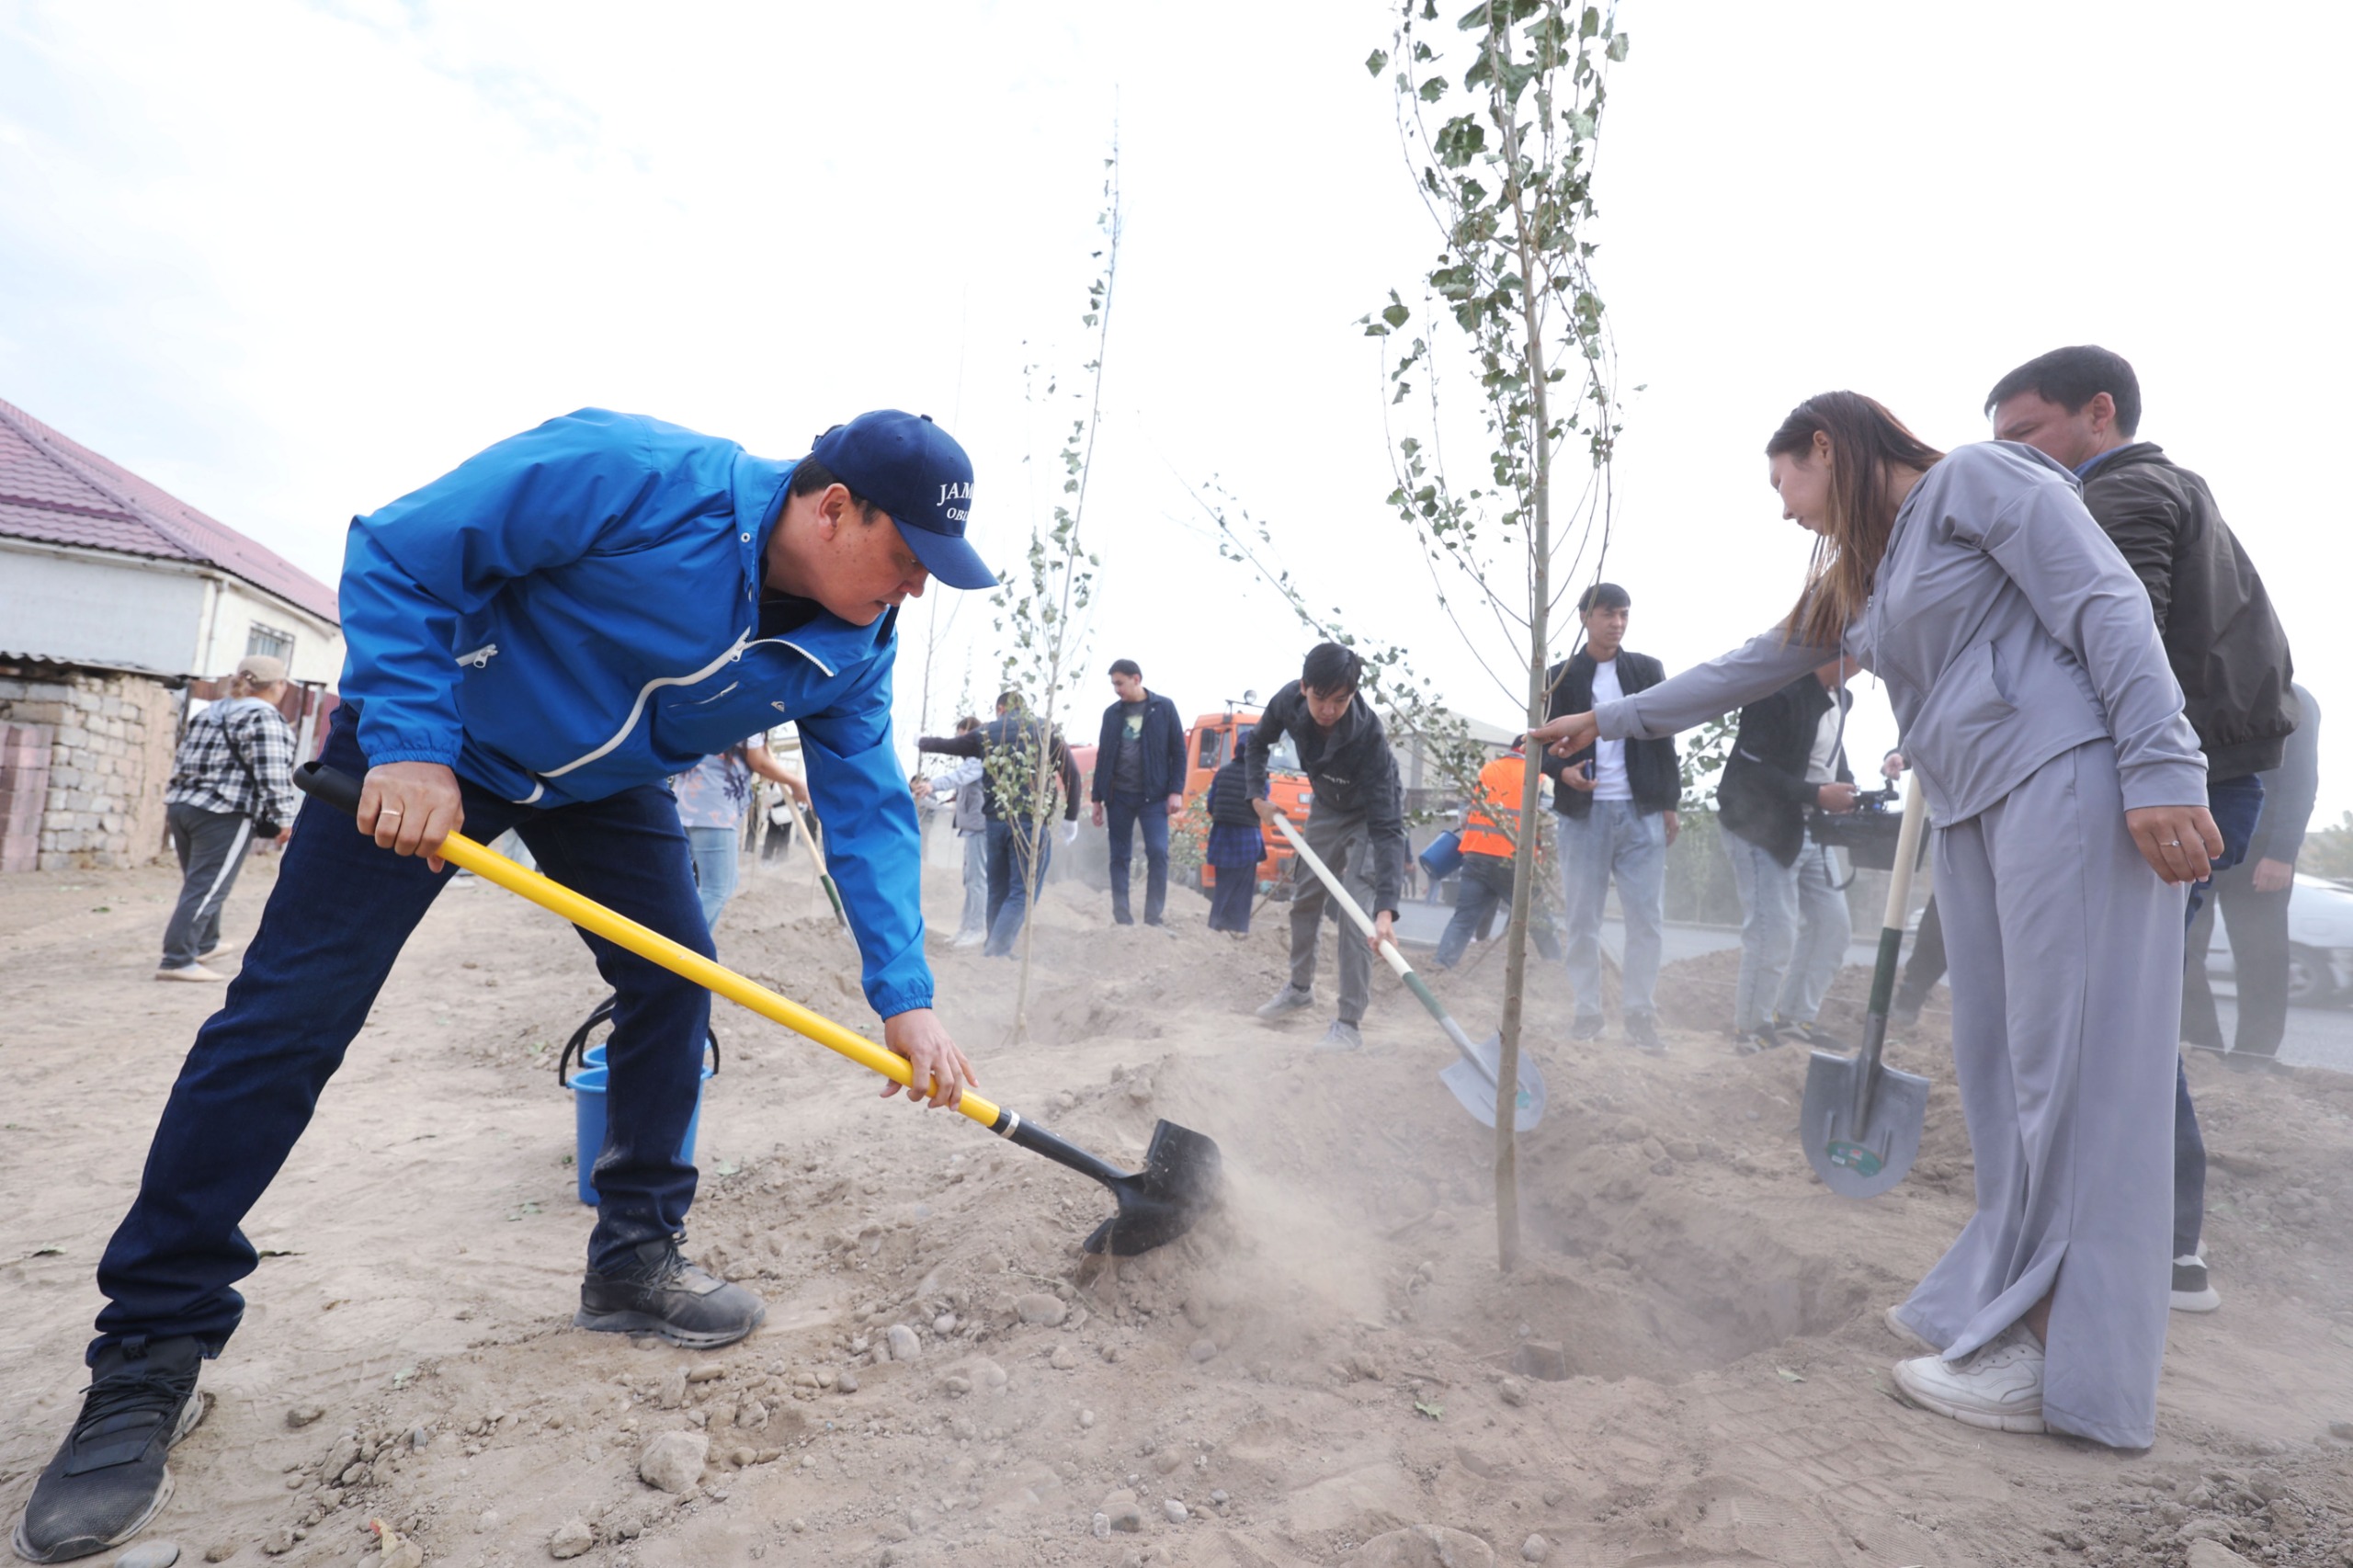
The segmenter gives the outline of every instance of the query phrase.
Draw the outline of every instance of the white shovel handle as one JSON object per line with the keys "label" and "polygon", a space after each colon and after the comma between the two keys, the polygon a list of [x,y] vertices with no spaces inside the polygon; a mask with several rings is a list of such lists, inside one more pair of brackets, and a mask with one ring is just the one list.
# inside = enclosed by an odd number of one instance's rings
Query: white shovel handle
{"label": "white shovel handle", "polygon": [[[1369,939],[1377,936],[1374,923],[1284,814],[1277,813],[1273,819],[1298,856],[1309,866],[1329,892]],[[1411,973],[1411,968],[1393,941],[1378,944],[1381,954],[1401,979]]]}

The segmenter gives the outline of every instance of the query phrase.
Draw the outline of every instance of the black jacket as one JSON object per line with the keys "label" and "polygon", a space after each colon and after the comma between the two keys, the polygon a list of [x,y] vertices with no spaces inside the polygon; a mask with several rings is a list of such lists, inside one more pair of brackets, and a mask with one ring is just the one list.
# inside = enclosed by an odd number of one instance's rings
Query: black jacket
{"label": "black jacket", "polygon": [[[1735,740],[1716,791],[1722,828],[1765,850],[1785,868],[1795,863],[1803,845],[1808,809],[1817,801],[1819,786],[1805,778],[1820,722],[1832,709],[1833,696],[1811,672],[1741,710]],[[1842,744],[1834,758],[1835,777],[1838,781],[1852,782]]]}
{"label": "black jacket", "polygon": [[1238,755],[1214,771],[1207,793],[1210,818],[1213,824],[1230,826],[1251,826],[1258,824],[1260,820],[1254,808],[1246,777],[1247,766],[1245,757]]}
{"label": "black jacket", "polygon": [[[1142,751],[1142,796],[1148,801],[1183,792],[1187,774],[1186,730],[1173,699],[1158,693],[1147,693],[1140,744]],[[1116,701],[1104,710],[1089,798],[1097,803],[1108,802],[1118,749],[1124,742],[1124,703]]]}
{"label": "black jacket", "polygon": [[1326,809],[1367,818],[1374,849],[1370,878],[1376,893],[1372,913],[1397,910],[1407,851],[1401,779],[1381,722],[1360,695],[1352,700],[1338,724],[1327,731],[1313,724],[1298,680],[1286,684],[1267,705],[1244,748],[1247,788],[1254,800],[1268,792],[1268,761],[1277,739],[1289,733],[1313,790],[1312,810]]}
{"label": "black jacket", "polygon": [[[1017,746],[1034,759],[1040,728],[1039,722],[1024,715],[1006,714],[962,734],[950,737],[920,737],[916,744],[918,751],[989,759],[996,753]],[[1080,783],[1076,767],[1060,733],[1051,736],[1051,759],[1061,796],[1062,813],[1065,820],[1076,820]],[[1010,820],[995,767],[984,769],[983,815],[989,820]],[[1015,801],[1012,820],[1025,816]],[[1054,806],[1050,799],[1045,815],[1051,818]],[[1049,783],[1050,793],[1057,785]]]}
{"label": "black jacket", "polygon": [[2093,469],[2082,486],[2085,504],[2144,585],[2171,667],[2184,692],[2186,712],[2207,756],[2210,778],[2219,780],[2266,771],[2279,766],[2285,739],[2295,727],[2289,642],[2256,568],[2224,521],[2202,477],[2172,463],[2155,444],[2143,442],[2118,449]]}
{"label": "black jacket", "polygon": [[[1681,799],[1681,781],[1675,742],[1671,737],[1654,740],[1628,740],[1624,744],[1629,785],[1639,812],[1647,815],[1675,809]],[[1582,650],[1563,665],[1555,665],[1547,673],[1547,684],[1552,693],[1547,718],[1589,711],[1594,706],[1593,685],[1597,661]],[[1590,745],[1564,761],[1547,751],[1540,762],[1543,773],[1554,781],[1554,809],[1562,814],[1580,820],[1590,814],[1593,796],[1560,781],[1563,771],[1595,758]],[[1662,662],[1621,648],[1615,660],[1621,692],[1629,697],[1665,679]]]}

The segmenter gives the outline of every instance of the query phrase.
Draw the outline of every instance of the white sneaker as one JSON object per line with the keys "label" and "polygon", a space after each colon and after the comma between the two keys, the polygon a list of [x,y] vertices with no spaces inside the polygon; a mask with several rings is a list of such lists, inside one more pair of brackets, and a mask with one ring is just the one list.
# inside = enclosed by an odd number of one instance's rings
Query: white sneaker
{"label": "white sneaker", "polygon": [[226,976],[199,963],[191,963],[185,966],[158,968],[153,977],[159,981],[217,983],[225,982]]}
{"label": "white sneaker", "polygon": [[2169,1305],[2171,1310],[2192,1312],[2211,1312],[2220,1307],[2220,1296],[2211,1284],[2207,1267],[2199,1256],[2193,1253],[2174,1259]]}
{"label": "white sneaker", "polygon": [[960,949],[979,947],[984,944],[986,937],[986,932],[960,934],[953,938],[949,945],[953,949]]}
{"label": "white sneaker", "polygon": [[1979,1428],[2039,1435],[2046,1430],[2042,1416],[2043,1348],[2022,1324],[2014,1324],[1957,1364],[1933,1355],[1899,1362],[1893,1370],[1896,1383],[1905,1399],[1917,1405]]}
{"label": "white sneaker", "polygon": [[1891,1332],[1902,1342],[1923,1352],[1932,1355],[1938,1354],[1938,1347],[1909,1326],[1899,1315],[1900,1307],[1892,1306],[1885,1311],[1883,1321]]}
{"label": "white sneaker", "polygon": [[1287,983],[1275,996],[1256,1009],[1258,1018],[1271,1020],[1313,1006],[1313,990],[1302,990]]}

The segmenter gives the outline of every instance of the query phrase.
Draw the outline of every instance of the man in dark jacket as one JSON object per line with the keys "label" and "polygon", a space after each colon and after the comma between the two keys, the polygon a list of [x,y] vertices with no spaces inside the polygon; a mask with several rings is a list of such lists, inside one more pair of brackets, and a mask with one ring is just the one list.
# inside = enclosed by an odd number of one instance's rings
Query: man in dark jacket
{"label": "man in dark jacket", "polygon": [[[1336,907],[1331,916],[1340,926],[1338,1012],[1318,1050],[1345,1051],[1361,1047],[1360,1020],[1370,999],[1372,953],[1381,942],[1393,941],[1392,924],[1400,898],[1407,850],[1401,780],[1381,722],[1359,695],[1361,658],[1341,644],[1324,642],[1307,654],[1301,678],[1281,687],[1268,703],[1245,746],[1248,796],[1262,819],[1271,821],[1279,809],[1267,798],[1269,760],[1277,740],[1289,733],[1313,791],[1304,839],[1361,905],[1372,913],[1377,932],[1370,942],[1356,940],[1349,923]],[[1302,860],[1295,861],[1290,926],[1291,979],[1259,1012],[1258,1017],[1273,1021],[1313,1005],[1320,924],[1331,901],[1323,883]]]}
{"label": "man in dark jacket", "polygon": [[2237,1013],[2235,1045],[2227,1062],[2234,1068],[2254,1069],[2274,1065],[2285,1029],[2291,957],[2288,915],[2296,863],[2317,796],[2320,710],[2312,695],[2298,683],[2292,689],[2301,715],[2279,767],[2262,775],[2265,792],[2260,818],[2242,863],[2212,878],[2213,899],[2191,926],[2185,981],[2183,1039],[2219,1052],[2224,1046],[2204,962],[2217,910],[2227,924]]}
{"label": "man in dark jacket", "polygon": [[[1021,692],[1009,690],[998,697],[995,720],[952,737],[919,737],[917,751],[983,759],[983,812],[986,825],[988,898],[983,957],[1007,957],[1045,879],[1051,858],[1051,828],[1045,826],[1059,808],[1066,824],[1065,842],[1074,836],[1080,778],[1061,733],[1047,733],[1041,722],[1029,713]],[[1042,804],[1036,796],[1041,750],[1048,758]]]}
{"label": "man in dark jacket", "polygon": [[[2244,858],[2263,805],[2260,773],[2278,767],[2295,720],[2290,694],[2292,673],[2287,639],[2253,563],[2225,522],[2202,477],[2172,463],[2155,444],[2134,441],[2143,405],[2136,375],[2123,357],[2093,345],[2057,349],[2018,367],[1998,381],[1984,402],[1997,439],[2023,442],[2070,467],[2083,483],[2083,502],[2142,581],[2208,766],[2208,806],[2225,845],[2211,871],[2225,871]],[[2177,1310],[2210,1311],[2219,1302],[2196,1248],[2202,1225],[2206,1158],[2185,1075],[2177,1073],[2174,1304]],[[2196,920],[2206,883],[2192,888],[2188,918]]]}
{"label": "man in dark jacket", "polygon": [[[1621,1007],[1627,1043],[1654,1055],[1665,1050],[1656,1029],[1654,992],[1662,952],[1665,853],[1679,831],[1680,776],[1673,740],[1601,741],[1564,760],[1545,754],[1541,767],[1552,778],[1567,929],[1566,965],[1575,998],[1571,1039],[1595,1040],[1603,1028],[1599,932],[1610,881],[1615,877],[1625,929]],[[1577,600],[1586,645],[1570,659],[1548,671],[1549,718],[1591,710],[1597,702],[1635,694],[1665,678],[1661,661],[1623,649],[1631,597],[1618,585],[1597,582]]]}
{"label": "man in dark jacket", "polygon": [[1852,660],[1835,660],[1742,710],[1735,740],[1717,790],[1719,819],[1744,910],[1742,966],[1733,1004],[1733,1036],[1743,1055],[1777,1047],[1791,1035],[1810,1045],[1837,1046],[1815,1030],[1813,1021],[1851,938],[1851,919],[1828,847],[1813,843],[1808,829],[1809,811],[1852,812],[1858,797],[1843,750],[1842,731],[1847,698],[1843,686],[1857,667]]}
{"label": "man in dark jacket", "polygon": [[1141,826],[1148,862],[1144,920],[1150,926],[1162,926],[1166,896],[1171,817],[1182,810],[1186,763],[1184,725],[1172,699],[1145,689],[1137,662],[1120,658],[1108,671],[1118,699],[1104,710],[1091,789],[1093,824],[1108,829],[1108,869],[1114,921],[1131,925],[1130,878],[1134,829]]}

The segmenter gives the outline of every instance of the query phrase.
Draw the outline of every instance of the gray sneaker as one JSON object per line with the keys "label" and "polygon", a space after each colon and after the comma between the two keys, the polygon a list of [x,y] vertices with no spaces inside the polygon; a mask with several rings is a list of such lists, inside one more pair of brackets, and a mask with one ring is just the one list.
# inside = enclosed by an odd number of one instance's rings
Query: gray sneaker
{"label": "gray sneaker", "polygon": [[1313,1005],[1313,990],[1302,990],[1287,983],[1275,996],[1256,1009],[1256,1016],[1263,1019],[1278,1019]]}
{"label": "gray sneaker", "polygon": [[1350,1051],[1361,1050],[1363,1043],[1359,1028],[1356,1024],[1336,1019],[1329,1028],[1326,1034],[1314,1048],[1318,1052],[1333,1052]]}
{"label": "gray sneaker", "polygon": [[1667,1047],[1657,1032],[1654,1016],[1646,1013],[1626,1015],[1623,1020],[1625,1042],[1646,1055],[1660,1056],[1666,1054]]}

